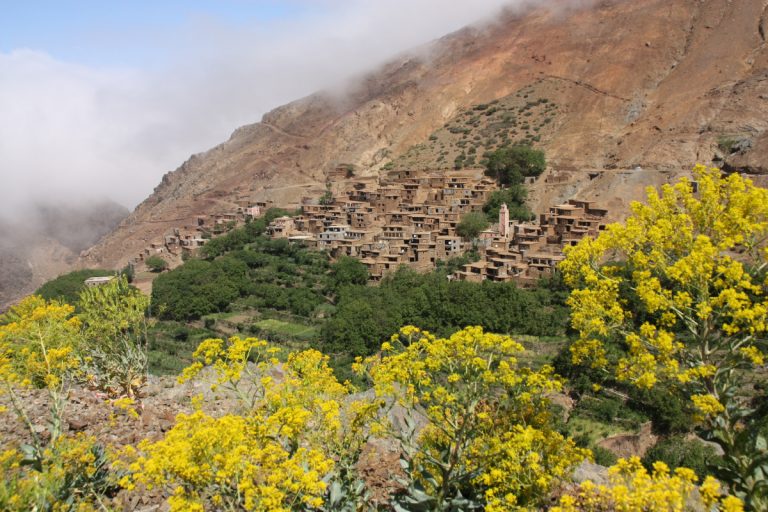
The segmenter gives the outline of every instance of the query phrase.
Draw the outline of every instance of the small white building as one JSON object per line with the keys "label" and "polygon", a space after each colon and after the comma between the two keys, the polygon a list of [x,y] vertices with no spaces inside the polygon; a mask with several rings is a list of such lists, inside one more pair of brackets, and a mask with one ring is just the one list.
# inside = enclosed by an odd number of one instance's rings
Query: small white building
{"label": "small white building", "polygon": [[111,276],[107,276],[93,277],[89,278],[84,281],[85,286],[90,287],[100,286],[108,283],[115,279],[115,275]]}

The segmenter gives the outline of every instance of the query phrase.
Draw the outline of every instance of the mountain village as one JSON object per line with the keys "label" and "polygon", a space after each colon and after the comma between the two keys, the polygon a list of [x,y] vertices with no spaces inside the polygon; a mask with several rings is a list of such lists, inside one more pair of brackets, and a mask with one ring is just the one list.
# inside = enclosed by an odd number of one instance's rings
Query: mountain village
{"label": "mountain village", "polygon": [[[541,276],[550,275],[562,258],[565,245],[574,245],[585,236],[595,237],[604,228],[607,210],[596,206],[590,201],[572,199],[539,214],[537,222],[522,222],[511,219],[507,205],[502,205],[498,220],[473,240],[467,240],[458,235],[456,229],[463,216],[471,212],[480,212],[492,192],[497,189],[496,182],[485,175],[482,168],[458,170],[425,171],[401,170],[387,171],[384,175],[349,179],[343,167],[329,174],[328,192],[322,197],[304,197],[299,215],[275,218],[268,226],[267,233],[273,238],[281,238],[329,253],[332,258],[348,256],[357,258],[367,267],[371,282],[377,282],[403,264],[422,272],[432,270],[438,264],[476,249],[479,259],[464,266],[448,278],[477,282],[488,280],[500,282],[513,281],[522,286],[533,286]],[[133,264],[140,264],[151,255],[179,256],[203,246],[209,238],[259,216],[274,205],[270,202],[243,202],[232,213],[196,217],[196,225],[172,229],[161,242],[153,243],[133,259]],[[331,180],[335,180],[335,193],[331,193]]]}

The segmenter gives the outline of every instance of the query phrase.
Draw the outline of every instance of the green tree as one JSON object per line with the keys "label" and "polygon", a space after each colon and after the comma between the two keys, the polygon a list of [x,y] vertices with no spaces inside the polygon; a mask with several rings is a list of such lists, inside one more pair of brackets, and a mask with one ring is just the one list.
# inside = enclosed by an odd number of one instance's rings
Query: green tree
{"label": "green tree", "polygon": [[161,272],[168,268],[168,264],[166,260],[159,256],[153,255],[146,259],[145,262],[150,271],[155,272]]}
{"label": "green tree", "polygon": [[241,261],[228,256],[212,262],[201,260],[190,260],[180,267],[159,276],[153,283],[152,298],[152,307],[156,314],[163,318],[182,320],[196,319],[211,313],[223,311],[246,290],[248,271],[247,265]]}
{"label": "green tree", "polygon": [[331,265],[331,278],[334,288],[338,289],[343,286],[352,285],[366,285],[369,277],[367,267],[357,259],[345,256],[343,256]]}
{"label": "green tree", "polygon": [[[768,405],[763,399],[753,405],[754,391],[749,379],[766,362],[768,321],[768,290],[766,241],[768,237],[768,190],[757,187],[736,173],[724,178],[719,170],[696,166],[693,174],[699,185],[697,194],[688,179],[663,187],[661,193],[649,188],[647,204],[633,203],[632,214],[623,225],[612,225],[595,240],[586,239],[566,251],[567,258],[560,266],[567,284],[573,288],[569,301],[572,324],[580,336],[570,349],[574,362],[610,368],[619,380],[647,390],[662,382],[687,398],[695,412],[693,419],[703,437],[720,445],[724,452],[723,463],[712,468],[752,510],[768,510],[768,443],[756,424]],[[624,353],[611,365],[608,351],[617,344],[623,347]]]}
{"label": "green tree", "polygon": [[642,459],[643,464],[650,469],[657,460],[666,463],[673,470],[679,467],[687,467],[693,469],[698,475],[706,475],[710,466],[719,461],[715,448],[697,439],[688,439],[683,435],[678,434],[660,440],[648,450]]}
{"label": "green tree", "polygon": [[132,263],[128,263],[120,272],[120,274],[125,276],[128,282],[128,283],[132,283],[135,277],[135,269],[133,264]]}
{"label": "green tree", "polygon": [[325,191],[319,200],[319,205],[329,205],[333,204],[334,200],[333,193],[331,189],[331,183],[326,181],[326,189]]}
{"label": "green tree", "polygon": [[517,145],[498,149],[489,155],[486,167],[488,175],[496,179],[500,185],[508,186],[522,183],[525,177],[539,176],[546,169],[546,162],[544,152],[524,145]]}
{"label": "green tree", "polygon": [[495,191],[490,195],[483,207],[483,211],[490,222],[498,222],[499,212],[502,204],[507,204],[510,212],[510,218],[523,221],[527,221],[532,220],[535,216],[525,204],[525,200],[527,196],[527,192],[525,188],[522,184],[514,184],[506,188]]}
{"label": "green tree", "polygon": [[475,239],[484,230],[488,228],[489,224],[485,215],[479,212],[469,212],[462,217],[456,228],[457,234],[468,240]]}

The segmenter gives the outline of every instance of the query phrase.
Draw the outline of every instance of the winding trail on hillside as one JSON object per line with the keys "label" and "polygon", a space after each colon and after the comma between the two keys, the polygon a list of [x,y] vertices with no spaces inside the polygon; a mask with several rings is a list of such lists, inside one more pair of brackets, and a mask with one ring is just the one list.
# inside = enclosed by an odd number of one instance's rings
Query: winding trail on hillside
{"label": "winding trail on hillside", "polygon": [[550,78],[563,81],[568,82],[587,89],[595,93],[616,99],[625,102],[630,102],[631,100],[611,93],[600,89],[584,81],[566,77],[555,75],[547,74],[543,76]]}
{"label": "winding trail on hillside", "polygon": [[295,138],[304,140],[308,138],[308,136],[294,134],[287,132],[281,128],[267,122],[262,121],[261,124],[266,127],[278,134],[291,138]]}

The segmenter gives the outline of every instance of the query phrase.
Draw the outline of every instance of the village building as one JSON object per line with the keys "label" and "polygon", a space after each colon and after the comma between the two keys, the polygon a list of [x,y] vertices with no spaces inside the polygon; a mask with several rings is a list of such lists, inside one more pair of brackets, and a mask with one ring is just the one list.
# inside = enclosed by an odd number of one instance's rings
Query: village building
{"label": "village building", "polygon": [[[378,281],[404,264],[420,271],[430,271],[440,262],[461,256],[474,247],[481,257],[478,261],[465,265],[449,278],[470,281],[514,281],[523,286],[534,285],[541,276],[551,274],[562,259],[562,247],[575,244],[586,236],[595,236],[603,229],[607,210],[595,207],[591,201],[573,200],[552,207],[535,222],[523,223],[511,220],[508,205],[500,207],[498,223],[470,242],[457,235],[456,228],[465,214],[480,211],[496,187],[495,181],[485,176],[484,168],[430,172],[403,169],[390,171],[382,176],[355,176],[350,166],[340,166],[332,172],[337,183],[329,182],[330,199],[302,198],[301,215],[279,217],[271,221],[265,233],[272,238],[282,238],[327,252],[332,258],[347,256],[358,258],[368,269],[371,281]],[[174,228],[133,258],[132,263],[141,264],[152,254],[163,253],[179,257],[199,249],[210,239],[263,214],[274,205],[272,201],[254,202],[244,197],[234,203],[231,211],[195,216],[194,225]]]}
{"label": "village building", "polygon": [[[403,264],[424,272],[435,268],[438,262],[461,256],[473,246],[456,234],[456,227],[465,214],[481,210],[495,186],[495,182],[484,175],[484,169],[430,173],[402,170],[391,171],[377,181],[362,178],[348,183],[332,200],[320,204],[305,200],[300,216],[275,218],[266,229],[271,237],[300,241],[313,248],[327,251],[333,259],[344,255],[358,258],[367,267],[372,281],[378,281]],[[541,215],[538,223],[522,223],[511,221],[508,205],[501,205],[498,225],[481,233],[475,243],[480,254],[480,260],[466,265],[451,277],[455,279],[473,281],[515,281],[524,286],[534,284],[540,277],[551,273],[562,258],[562,246],[575,243],[585,236],[595,236],[603,227],[606,210],[595,208],[590,201],[571,200],[567,203],[550,208],[549,212]]]}
{"label": "village building", "polygon": [[84,283],[86,287],[92,287],[101,286],[107,284],[115,279],[115,275],[111,276],[106,276],[92,277],[85,279]]}
{"label": "village building", "polygon": [[482,168],[461,171],[445,171],[441,173],[418,173],[412,170],[391,171],[381,180],[360,179],[351,182],[328,204],[303,204],[301,216],[277,218],[268,226],[267,233],[274,238],[293,238],[298,235],[310,246],[326,251],[333,257],[344,255],[357,257],[367,266],[372,280],[379,280],[404,264],[420,270],[430,270],[439,261],[462,255],[468,247],[455,230],[463,214],[481,209],[493,187],[493,181],[486,177]]}
{"label": "village building", "polygon": [[514,281],[522,286],[534,286],[540,278],[552,274],[563,259],[563,248],[567,245],[574,245],[585,237],[595,237],[604,229],[607,210],[594,207],[592,202],[572,199],[566,203],[549,208],[548,212],[540,215],[538,224],[513,222],[509,218],[509,211],[506,205],[502,205],[499,215],[499,224],[493,229],[483,233],[479,247],[480,260],[466,265],[454,274],[455,279],[477,282],[488,280],[500,282]]}

